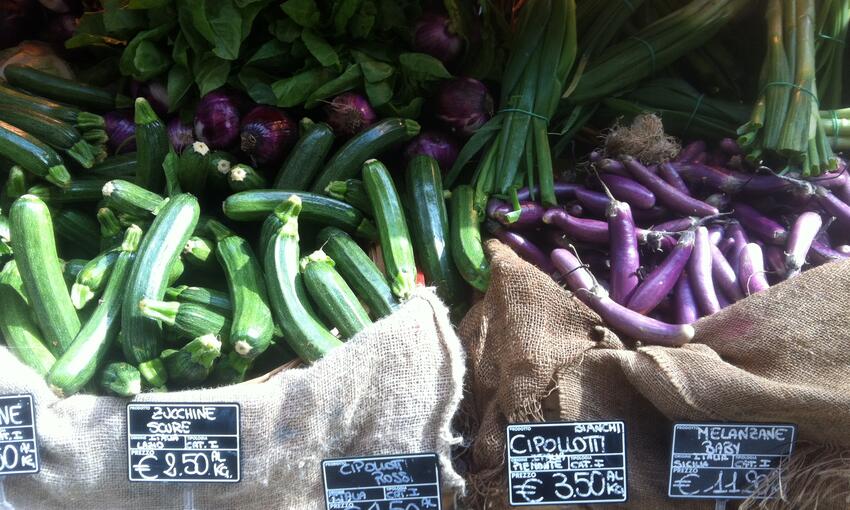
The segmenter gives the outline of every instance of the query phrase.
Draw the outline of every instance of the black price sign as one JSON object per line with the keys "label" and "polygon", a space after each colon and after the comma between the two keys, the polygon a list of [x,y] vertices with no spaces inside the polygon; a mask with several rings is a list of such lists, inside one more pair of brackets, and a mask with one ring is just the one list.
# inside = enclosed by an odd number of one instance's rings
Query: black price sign
{"label": "black price sign", "polygon": [[757,487],[761,498],[771,498],[778,490],[778,468],[791,455],[796,436],[796,426],[790,424],[694,423],[675,423],[673,433],[668,496],[672,498],[715,499],[743,499],[753,496]]}
{"label": "black price sign", "polygon": [[16,474],[26,474],[39,472],[39,463],[34,413],[33,400],[31,395],[14,395],[12,396],[0,396],[0,476]]}
{"label": "black price sign", "polygon": [[127,406],[129,480],[152,482],[240,482],[240,407],[235,404],[134,403]]}
{"label": "black price sign", "polygon": [[322,465],[327,510],[439,510],[441,506],[440,481],[436,454],[410,454],[406,455],[323,460]]}
{"label": "black price sign", "polygon": [[600,503],[618,503],[627,501],[627,484],[625,426],[622,421],[588,422],[513,424],[507,427],[508,480],[510,504],[516,506]]}

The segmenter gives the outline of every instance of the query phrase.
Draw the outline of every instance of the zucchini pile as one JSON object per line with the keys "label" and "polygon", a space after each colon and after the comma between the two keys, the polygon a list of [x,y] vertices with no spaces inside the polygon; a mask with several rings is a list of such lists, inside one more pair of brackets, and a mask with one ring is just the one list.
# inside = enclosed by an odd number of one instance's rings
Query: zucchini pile
{"label": "zucchini pile", "polygon": [[[235,384],[296,359],[312,364],[372,323],[392,313],[422,283],[433,286],[459,319],[465,310],[468,288],[463,278],[482,288],[486,283],[486,261],[481,261],[477,216],[465,194],[452,198],[449,212],[438,161],[423,155],[413,157],[399,176],[374,157],[394,151],[418,133],[419,125],[410,119],[385,118],[340,144],[328,124],[302,120],[299,140],[277,169],[259,168],[197,140],[177,154],[169,139],[165,124],[144,97],[134,100],[135,152],[105,157],[102,118],[79,107],[103,111],[124,99],[101,90],[52,78],[50,88],[37,83],[32,70],[13,70],[0,90],[0,175],[4,180],[0,211],[0,337],[21,361],[43,376],[61,398],[81,392],[129,397],[141,392]],[[80,106],[59,105],[52,98]]]}

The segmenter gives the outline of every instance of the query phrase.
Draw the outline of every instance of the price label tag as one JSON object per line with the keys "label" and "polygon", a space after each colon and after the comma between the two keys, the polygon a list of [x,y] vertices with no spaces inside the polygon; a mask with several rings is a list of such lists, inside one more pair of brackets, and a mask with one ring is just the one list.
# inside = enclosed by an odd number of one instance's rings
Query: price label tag
{"label": "price label tag", "polygon": [[36,429],[35,425],[33,399],[31,395],[15,395],[11,396],[0,396],[0,476],[18,474],[27,474],[39,472],[39,464]]}
{"label": "price label tag", "polygon": [[323,460],[322,465],[327,510],[412,510],[441,509],[440,479],[436,454],[410,454],[406,455]]}
{"label": "price label tag", "polygon": [[772,497],[779,489],[778,468],[791,455],[796,437],[796,426],[792,424],[695,423],[675,423],[673,430],[668,496],[672,498],[713,499],[724,500],[752,497],[757,487],[762,499]]}
{"label": "price label tag", "polygon": [[159,482],[240,482],[240,409],[238,404],[130,403],[127,407],[128,439],[128,472],[130,481]]}
{"label": "price label tag", "polygon": [[588,422],[513,424],[507,426],[507,461],[510,505],[515,506],[604,503],[618,503],[627,501],[627,483],[625,426],[622,421]]}

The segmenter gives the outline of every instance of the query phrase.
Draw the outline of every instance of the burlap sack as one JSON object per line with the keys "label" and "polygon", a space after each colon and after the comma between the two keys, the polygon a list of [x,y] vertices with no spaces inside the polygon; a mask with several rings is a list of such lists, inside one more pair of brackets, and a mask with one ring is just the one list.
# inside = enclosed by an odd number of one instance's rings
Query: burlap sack
{"label": "burlap sack", "polygon": [[[690,503],[666,498],[671,420],[694,420],[790,422],[800,425],[796,454],[783,479],[786,501],[769,500],[763,505],[775,508],[850,508],[850,395],[850,262],[834,263],[808,272],[697,322],[694,343],[681,348],[637,347],[604,328],[600,318],[556,283],[494,240],[487,245],[492,267],[491,285],[483,300],[474,307],[461,324],[460,335],[467,349],[469,395],[462,406],[463,432],[473,439],[464,458],[470,484],[469,508],[506,508],[504,425],[511,421],[620,419],[626,421],[629,471],[629,502],[619,507],[638,509],[712,509],[713,502]],[[741,507],[757,507],[757,502],[746,502]]]}
{"label": "burlap sack", "polygon": [[[349,342],[309,368],[284,370],[261,383],[195,391],[139,395],[134,401],[239,402],[242,408],[242,481],[236,484],[193,484],[195,504],[198,509],[324,509],[320,461],[325,458],[434,451],[439,455],[444,489],[462,489],[464,483],[452,467],[450,449],[457,441],[450,424],[461,399],[464,361],[460,343],[448,319],[448,311],[430,291],[422,290],[396,313],[370,327]],[[0,348],[0,394],[32,393],[35,400],[42,466],[40,474],[8,477],[5,481],[7,496],[16,509],[90,509],[94,510],[145,509],[183,509],[183,487],[167,484],[131,483],[127,481],[126,399],[80,395],[63,400],[56,399],[38,376],[17,362],[5,348]]]}

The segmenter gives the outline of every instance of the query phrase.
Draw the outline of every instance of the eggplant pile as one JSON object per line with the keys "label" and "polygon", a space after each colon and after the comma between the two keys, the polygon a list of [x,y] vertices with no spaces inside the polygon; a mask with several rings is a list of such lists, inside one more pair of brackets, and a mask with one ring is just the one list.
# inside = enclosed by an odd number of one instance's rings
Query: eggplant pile
{"label": "eggplant pile", "polygon": [[533,191],[525,187],[517,192],[517,205],[492,197],[487,206],[486,229],[527,260],[562,282],[618,332],[643,343],[675,346],[690,342],[694,333],[692,323],[812,267],[850,256],[848,237],[850,226],[850,183],[843,160],[837,171],[806,179],[794,174],[778,175],[765,168],[743,170],[742,151],[734,140],[724,139],[715,151],[706,151],[705,141],[689,143],[674,160],[647,167],[630,155],[611,160],[594,151],[590,156],[591,164],[584,184],[560,182],[554,185],[559,206],[547,208],[532,199]]}

